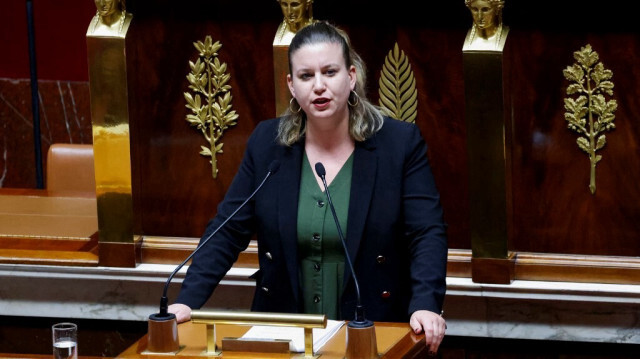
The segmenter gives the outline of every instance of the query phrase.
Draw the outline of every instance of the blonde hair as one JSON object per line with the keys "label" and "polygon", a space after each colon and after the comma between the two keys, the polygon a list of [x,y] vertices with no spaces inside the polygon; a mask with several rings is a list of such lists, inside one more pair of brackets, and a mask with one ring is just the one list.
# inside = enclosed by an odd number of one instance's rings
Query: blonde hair
{"label": "blonde hair", "polygon": [[[315,22],[297,32],[289,47],[289,70],[291,74],[291,57],[297,50],[306,45],[321,43],[335,43],[341,45],[343,57],[347,68],[354,66],[358,75],[356,85],[349,97],[349,132],[353,139],[361,142],[375,134],[383,125],[384,118],[383,111],[366,99],[366,66],[358,54],[351,48],[348,36],[345,32],[326,22]],[[280,119],[277,138],[280,143],[289,146],[300,140],[305,131],[306,114],[301,110],[293,112],[290,106],[282,115]],[[294,98],[292,102],[299,106]]]}

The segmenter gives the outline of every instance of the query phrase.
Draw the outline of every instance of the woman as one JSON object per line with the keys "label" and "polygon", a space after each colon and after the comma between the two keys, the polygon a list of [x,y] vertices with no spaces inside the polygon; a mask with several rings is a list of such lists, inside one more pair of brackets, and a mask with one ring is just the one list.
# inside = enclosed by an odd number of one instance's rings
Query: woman
{"label": "woman", "polygon": [[439,199],[428,164],[425,145],[416,126],[387,118],[364,98],[363,79],[356,69],[361,63],[339,30],[323,21],[302,28],[293,39],[289,48],[290,75],[286,78],[293,98],[289,109],[282,118],[260,122],[249,140],[242,164],[213,221],[209,225],[205,237],[252,192],[267,172],[272,160],[280,160],[280,168],[268,181],[252,202],[240,212],[194,257],[177,300],[169,309],[180,321],[189,320],[190,309],[202,306],[214,288],[249,242],[253,233],[257,232],[260,269],[256,275],[256,289],[252,311],[326,313],[330,318],[353,319],[356,297],[354,282],[349,270],[344,271],[344,257],[333,218],[327,207],[321,182],[312,169],[316,162],[323,163],[332,196],[359,282],[367,319],[381,321],[408,321],[416,333],[425,332],[427,344],[434,353],[444,335],[445,323],[440,314],[445,288],[446,254],[446,236]]}

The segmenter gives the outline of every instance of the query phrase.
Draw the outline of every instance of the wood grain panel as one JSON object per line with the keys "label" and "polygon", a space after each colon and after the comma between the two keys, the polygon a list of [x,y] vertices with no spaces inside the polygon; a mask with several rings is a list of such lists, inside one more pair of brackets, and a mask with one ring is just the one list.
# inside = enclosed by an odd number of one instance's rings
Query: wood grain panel
{"label": "wood grain panel", "polygon": [[[222,198],[240,162],[247,138],[257,123],[272,116],[274,112],[274,99],[272,79],[271,42],[281,15],[276,8],[265,11],[264,18],[254,19],[253,23],[237,20],[234,14],[214,20],[202,19],[197,15],[166,8],[161,4],[153,8],[134,7],[136,19],[129,41],[129,60],[136,71],[130,74],[130,104],[132,120],[134,191],[136,195],[136,228],[145,235],[197,237],[215,212],[215,207]],[[464,30],[442,31],[413,27],[397,30],[395,25],[380,26],[375,17],[352,24],[338,24],[350,33],[352,42],[369,66],[369,95],[377,103],[377,77],[385,57],[396,40],[410,58],[418,82],[420,101],[418,123],[429,145],[429,155],[442,196],[447,222],[451,223],[450,242],[454,247],[469,248],[467,229],[466,151],[462,107],[461,53],[452,61],[451,52],[456,52],[464,37]],[[219,156],[220,171],[218,180],[211,179],[209,162],[197,154],[204,140],[184,119],[186,112],[182,93],[188,89],[185,77],[189,70],[188,61],[196,58],[192,42],[203,39],[208,34],[223,43],[219,57],[229,65],[234,108],[240,115],[237,126],[229,129],[223,137],[224,153]],[[212,8],[218,5],[236,11],[231,4],[219,2],[214,4],[198,2],[193,7]],[[329,8],[318,4],[319,13]],[[159,16],[171,10],[171,16]]]}
{"label": "wood grain panel", "polygon": [[[157,235],[198,237],[211,217],[215,214],[217,204],[223,197],[240,163],[248,136],[258,122],[274,116],[273,82],[271,55],[272,30],[277,24],[265,22],[227,22],[214,2],[194,2],[193,11],[172,9],[167,2],[159,2],[158,6],[136,8],[135,23],[129,41],[130,66],[138,70],[130,74],[130,103],[132,128],[133,176],[136,218],[136,229],[147,235]],[[208,159],[199,155],[201,145],[206,145],[203,135],[185,121],[187,111],[183,94],[188,89],[185,77],[189,72],[188,60],[195,61],[197,53],[192,43],[203,39],[208,35],[223,44],[219,54],[220,60],[227,63],[231,79],[233,107],[239,115],[238,124],[226,131],[222,139],[224,153],[218,156],[219,175],[213,180]],[[216,21],[202,17],[201,12],[221,17]]]}
{"label": "wood grain panel", "polygon": [[[507,140],[513,141],[511,184],[513,205],[510,249],[515,251],[616,256],[640,254],[636,238],[640,230],[639,187],[635,185],[640,179],[639,127],[632,120],[640,108],[637,83],[640,75],[633,65],[640,54],[639,37],[624,20],[629,18],[628,4],[595,8],[596,2],[567,1],[548,9],[545,20],[530,17],[530,6],[521,2],[507,2],[504,21],[511,27],[506,54],[511,122]],[[136,233],[155,236],[198,237],[226,191],[241,160],[247,138],[257,123],[274,114],[271,41],[281,17],[277,6],[268,2],[252,4],[254,11],[246,11],[244,3],[227,1],[195,1],[183,8],[165,0],[151,6],[132,0],[128,7],[136,15],[128,45],[130,100],[132,127]],[[384,57],[396,41],[409,58],[416,78],[419,96],[417,123],[429,145],[429,155],[449,226],[449,248],[469,249],[469,205],[461,47],[471,19],[463,3],[443,2],[430,5],[430,12],[415,12],[406,6],[388,7],[384,11],[363,1],[338,2],[334,0],[313,4],[316,18],[329,19],[349,32],[353,45],[369,66],[369,96],[377,103],[377,80]],[[561,71],[573,62],[573,52],[590,42],[614,75],[616,98],[620,104],[616,122],[618,128],[610,133],[597,172],[598,189],[594,197],[588,191],[588,159],[575,145],[576,134],[567,130],[563,116],[564,82]],[[229,65],[234,107],[240,115],[238,125],[228,130],[223,137],[224,153],[219,156],[220,172],[218,180],[211,179],[209,162],[197,154],[204,140],[186,121],[183,94],[187,89],[188,61],[196,58],[192,43],[208,35],[223,43],[219,58]],[[583,19],[603,17],[589,22]]]}
{"label": "wood grain panel", "polygon": [[[640,36],[627,34],[578,35],[564,32],[546,33],[535,31],[519,31],[515,29],[510,37],[513,58],[511,62],[514,130],[513,167],[514,228],[513,247],[519,251],[575,254],[626,255],[639,256],[638,234],[640,230],[640,188],[637,184],[640,180],[640,146],[638,141],[640,129],[635,119],[640,108],[640,90],[637,85],[640,74],[634,67],[640,54]],[[568,84],[561,71],[574,63],[573,52],[590,43],[606,67],[613,71],[614,95],[619,107],[616,113],[616,129],[606,134],[608,144],[599,152],[603,157],[596,170],[597,189],[594,196],[589,191],[589,158],[576,144],[577,134],[567,129],[564,113],[563,101]]]}

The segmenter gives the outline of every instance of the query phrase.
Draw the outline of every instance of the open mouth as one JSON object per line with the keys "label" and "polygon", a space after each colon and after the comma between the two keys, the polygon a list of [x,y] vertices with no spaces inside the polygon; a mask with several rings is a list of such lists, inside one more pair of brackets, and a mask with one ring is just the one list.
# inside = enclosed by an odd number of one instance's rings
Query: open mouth
{"label": "open mouth", "polygon": [[330,101],[330,99],[324,98],[319,98],[312,101],[314,107],[318,110],[324,110],[328,108]]}

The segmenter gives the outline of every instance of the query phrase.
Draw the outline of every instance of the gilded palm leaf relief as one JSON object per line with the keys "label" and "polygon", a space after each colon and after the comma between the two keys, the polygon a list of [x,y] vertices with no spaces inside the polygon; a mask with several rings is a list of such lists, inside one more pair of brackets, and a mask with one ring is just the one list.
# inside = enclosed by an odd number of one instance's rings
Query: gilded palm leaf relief
{"label": "gilded palm leaf relief", "polygon": [[403,51],[399,49],[398,45],[396,42],[393,50],[389,51],[382,69],[379,82],[379,105],[388,112],[394,118],[407,122],[415,123],[415,119],[417,115],[417,95],[416,82],[408,59]]}

